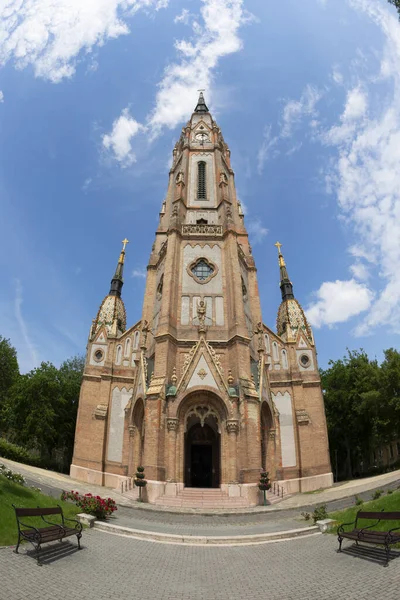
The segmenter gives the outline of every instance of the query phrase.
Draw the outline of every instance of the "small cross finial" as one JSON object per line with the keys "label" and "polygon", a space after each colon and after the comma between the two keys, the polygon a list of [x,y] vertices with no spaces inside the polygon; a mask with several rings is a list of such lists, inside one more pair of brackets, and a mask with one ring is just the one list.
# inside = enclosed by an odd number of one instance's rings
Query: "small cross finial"
{"label": "small cross finial", "polygon": [[278,253],[281,254],[281,250],[282,244],[278,242],[277,241],[274,245],[278,248]]}
{"label": "small cross finial", "polygon": [[130,241],[126,238],[122,241],[123,247],[123,251],[125,251],[125,248],[126,246],[129,242]]}

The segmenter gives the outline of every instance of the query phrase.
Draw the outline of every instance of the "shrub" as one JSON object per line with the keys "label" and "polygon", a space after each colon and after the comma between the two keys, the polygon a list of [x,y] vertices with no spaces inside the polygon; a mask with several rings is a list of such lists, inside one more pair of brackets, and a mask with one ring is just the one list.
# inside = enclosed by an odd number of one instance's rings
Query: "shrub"
{"label": "shrub", "polygon": [[380,498],[384,492],[380,489],[379,489],[375,491],[372,496],[372,500],[376,500]]}
{"label": "shrub", "polygon": [[363,504],[364,502],[364,500],[358,496],[356,494],[355,496],[355,504],[358,506]]}
{"label": "shrub", "polygon": [[10,469],[7,468],[4,464],[0,464],[0,475],[2,475],[8,479],[13,482],[21,485],[25,485],[26,481],[24,477],[19,473],[14,472]]}
{"label": "shrub", "polygon": [[147,484],[147,480],[145,480],[144,467],[142,466],[138,466],[137,469],[134,482],[137,487],[142,488],[140,487],[145,487]]}
{"label": "shrub", "polygon": [[145,479],[144,468],[143,466],[138,466],[134,481],[135,487],[136,485],[139,489],[139,496],[138,501],[142,503],[142,488],[144,488],[147,484],[147,480]]}
{"label": "shrub", "polygon": [[312,516],[314,523],[314,525],[317,521],[325,519],[329,516],[328,515],[326,508],[326,504],[316,507],[314,511]]}
{"label": "shrub", "polygon": [[31,456],[26,449],[22,447],[7,441],[3,438],[0,438],[0,455],[4,458],[27,464],[36,465],[38,460]]}
{"label": "shrub", "polygon": [[93,515],[99,519],[104,519],[112,514],[117,508],[115,501],[110,498],[104,499],[99,496],[94,496],[90,493],[83,495],[79,494],[79,492],[73,490],[69,492],[63,491],[61,495],[61,501],[69,500],[73,501],[85,513]]}
{"label": "shrub", "polygon": [[311,516],[311,514],[307,512],[302,512],[301,515],[306,521],[310,520]]}
{"label": "shrub", "polygon": [[392,489],[388,489],[387,491],[387,495],[389,495],[393,493],[393,490]]}
{"label": "shrub", "polygon": [[271,485],[269,477],[269,473],[265,471],[262,471],[261,474],[258,487],[262,491],[266,491],[270,489]]}

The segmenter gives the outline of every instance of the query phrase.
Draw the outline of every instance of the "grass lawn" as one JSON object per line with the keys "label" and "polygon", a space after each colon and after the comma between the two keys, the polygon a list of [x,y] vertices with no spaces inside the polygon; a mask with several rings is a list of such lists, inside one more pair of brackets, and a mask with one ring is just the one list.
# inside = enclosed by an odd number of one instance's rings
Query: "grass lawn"
{"label": "grass lawn", "polygon": [[[65,517],[72,518],[81,511],[75,504],[64,502],[45,495],[30,488],[15,483],[0,475],[0,546],[9,545],[16,545],[18,536],[16,518],[12,503],[17,507],[53,507],[59,505],[62,507]],[[40,517],[36,518],[27,518],[23,521],[34,526],[46,526]],[[47,517],[57,523],[58,515]]]}
{"label": "grass lawn", "polygon": [[[395,491],[391,494],[383,495],[379,499],[367,502],[360,505],[355,505],[342,511],[334,512],[329,514],[330,518],[335,519],[338,523],[329,531],[332,533],[336,533],[337,525],[344,523],[355,522],[357,512],[360,510],[364,511],[379,512],[383,510],[386,512],[400,512],[400,491]],[[396,527],[400,527],[400,520],[396,521],[386,521],[382,520],[374,529],[383,531],[384,530],[388,530]],[[372,524],[377,521],[363,520],[361,522],[361,527],[367,526]],[[349,532],[353,527],[348,527],[344,529]]]}

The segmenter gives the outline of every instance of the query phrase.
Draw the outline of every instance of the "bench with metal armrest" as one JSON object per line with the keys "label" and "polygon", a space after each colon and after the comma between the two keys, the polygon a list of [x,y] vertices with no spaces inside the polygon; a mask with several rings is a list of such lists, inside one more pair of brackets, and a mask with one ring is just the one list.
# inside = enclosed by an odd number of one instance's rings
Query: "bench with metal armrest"
{"label": "bench with metal armrest", "polygon": [[[61,506],[46,508],[18,508],[13,505],[16,515],[18,530],[18,542],[14,552],[18,554],[18,549],[22,540],[27,540],[33,545],[36,551],[37,562],[40,566],[39,553],[42,544],[56,540],[61,541],[65,538],[73,535],[77,535],[78,549],[81,549],[80,542],[82,535],[82,524],[75,520],[64,517]],[[31,517],[40,517],[47,526],[39,528],[22,522],[21,518],[28,518]],[[61,515],[61,523],[55,523],[46,519],[44,517],[51,515]],[[74,524],[74,526],[68,526],[66,522]]]}
{"label": "bench with metal armrest", "polygon": [[[342,543],[343,539],[347,539],[355,541],[358,546],[359,542],[384,546],[386,553],[386,561],[384,566],[388,566],[390,551],[390,546],[400,542],[400,526],[382,531],[373,529],[382,521],[400,521],[400,512],[371,512],[359,510],[355,521],[350,523],[345,523],[339,526],[337,530],[339,545],[338,552],[341,552]],[[359,527],[359,520],[377,520],[373,524],[363,527]],[[352,530],[347,531],[344,529],[349,526],[352,526]]]}

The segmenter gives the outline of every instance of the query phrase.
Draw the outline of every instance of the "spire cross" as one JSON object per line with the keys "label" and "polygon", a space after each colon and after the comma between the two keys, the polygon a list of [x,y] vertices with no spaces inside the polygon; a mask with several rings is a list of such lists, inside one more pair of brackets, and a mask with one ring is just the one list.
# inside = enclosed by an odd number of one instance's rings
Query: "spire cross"
{"label": "spire cross", "polygon": [[278,248],[278,253],[281,254],[281,250],[282,244],[278,242],[277,241],[274,245]]}
{"label": "spire cross", "polygon": [[121,250],[125,251],[125,248],[126,246],[129,242],[129,240],[125,238],[122,242],[123,244],[123,249]]}

